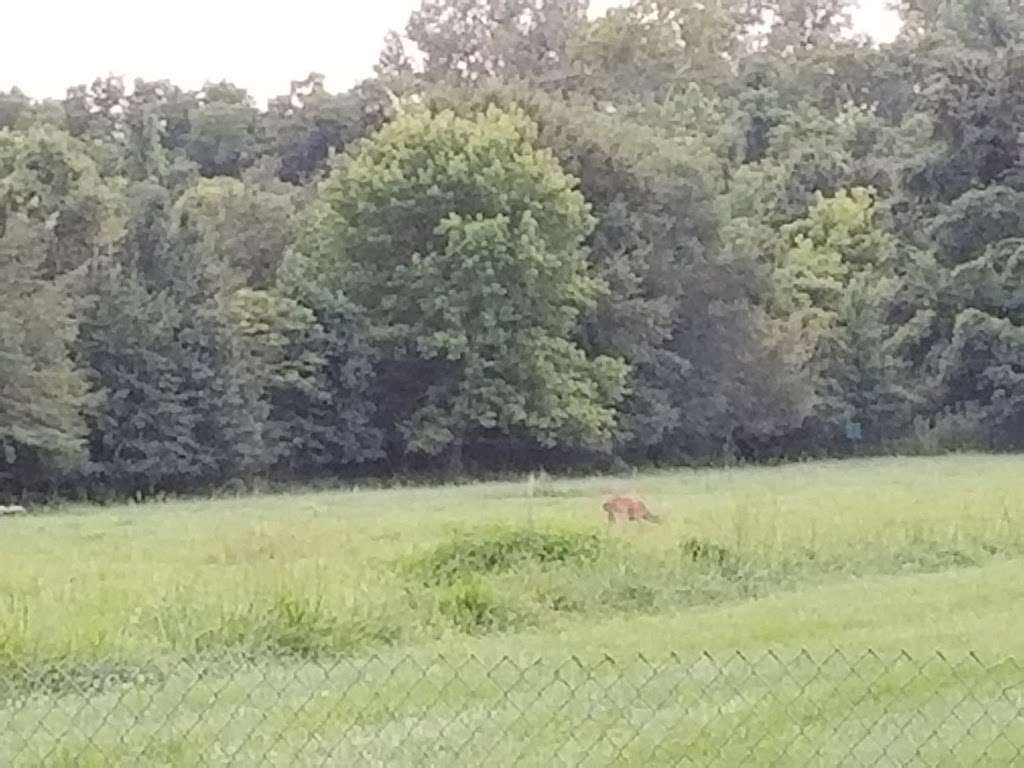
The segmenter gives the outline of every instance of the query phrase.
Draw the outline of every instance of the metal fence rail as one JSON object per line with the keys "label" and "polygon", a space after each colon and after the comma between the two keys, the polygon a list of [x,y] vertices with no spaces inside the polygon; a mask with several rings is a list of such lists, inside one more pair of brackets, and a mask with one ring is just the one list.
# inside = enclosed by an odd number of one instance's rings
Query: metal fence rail
{"label": "metal fence rail", "polygon": [[987,660],[971,654],[959,656],[832,652],[824,653],[646,657],[571,656],[556,649],[540,660],[507,656],[387,654],[358,659],[209,659],[187,662],[65,664],[46,669],[22,667],[0,656],[0,766],[584,766],[846,766],[1024,765],[1024,668],[1013,659]]}

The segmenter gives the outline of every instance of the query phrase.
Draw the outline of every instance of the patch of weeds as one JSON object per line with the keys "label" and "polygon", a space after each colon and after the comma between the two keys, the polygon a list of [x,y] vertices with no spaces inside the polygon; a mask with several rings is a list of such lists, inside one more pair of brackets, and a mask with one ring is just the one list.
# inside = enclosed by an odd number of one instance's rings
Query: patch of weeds
{"label": "patch of weeds", "polygon": [[911,570],[917,572],[931,573],[960,568],[973,567],[978,565],[990,555],[983,552],[972,552],[956,546],[930,545],[922,542],[918,542],[893,552],[894,565],[900,570]]}
{"label": "patch of weeds", "polygon": [[682,543],[681,549],[685,558],[695,563],[721,569],[730,564],[735,562],[735,556],[726,548],[713,542],[699,539],[692,538]]}
{"label": "patch of weeds", "polygon": [[541,531],[529,529],[508,529],[464,534],[441,545],[412,562],[412,569],[426,584],[436,586],[456,583],[465,578],[477,575],[508,573],[524,565],[582,564],[596,561],[606,549],[606,541],[595,533]]}
{"label": "patch of weeds", "polygon": [[584,601],[572,595],[568,589],[563,589],[556,585],[543,585],[534,590],[533,601],[543,609],[558,613],[583,613],[587,607]]}
{"label": "patch of weeds", "polygon": [[608,593],[608,601],[612,607],[622,610],[643,611],[652,609],[658,603],[658,591],[648,584],[632,580],[627,580],[620,583],[614,584]]}
{"label": "patch of weeds", "polygon": [[438,612],[445,621],[458,631],[473,635],[521,629],[534,623],[530,615],[491,587],[476,579],[466,579],[447,588],[438,602]]}
{"label": "patch of weeds", "polygon": [[386,614],[347,617],[343,620],[326,607],[320,599],[282,595],[268,605],[250,604],[243,609],[223,617],[217,625],[198,635],[193,642],[195,652],[209,654],[229,649],[246,651],[257,656],[266,654],[310,659],[327,655],[348,654],[370,646],[395,644],[404,631],[398,622],[389,621]]}
{"label": "patch of weeds", "polygon": [[760,578],[767,585],[783,588],[797,584],[839,578],[927,573],[936,573],[980,566],[1004,553],[1000,548],[987,543],[929,539],[921,537],[901,543],[863,543],[841,551],[821,553],[806,548],[788,553],[768,563],[762,569],[743,574],[745,578]]}
{"label": "patch of weeds", "polygon": [[791,561],[793,569],[806,577],[823,576],[859,576],[922,573],[936,573],[980,566],[1005,552],[990,544],[959,541],[928,540],[924,537],[897,544],[862,544],[843,553],[835,553],[813,559],[805,558],[802,563]]}
{"label": "patch of weeds", "polygon": [[744,569],[742,560],[729,549],[714,542],[695,538],[691,538],[681,544],[680,549],[684,563],[694,566],[702,572],[733,579],[742,578]]}
{"label": "patch of weeds", "polygon": [[692,538],[679,543],[677,547],[659,556],[629,553],[625,559],[619,559],[601,586],[597,602],[603,609],[615,612],[635,612],[648,613],[659,610],[674,610],[701,605],[710,605],[762,595],[778,586],[782,575],[738,556],[732,550],[707,540]]}
{"label": "patch of weeds", "polygon": [[263,634],[270,650],[283,654],[305,658],[318,656],[334,647],[338,628],[337,618],[325,609],[321,601],[282,596],[277,599],[263,617]]}

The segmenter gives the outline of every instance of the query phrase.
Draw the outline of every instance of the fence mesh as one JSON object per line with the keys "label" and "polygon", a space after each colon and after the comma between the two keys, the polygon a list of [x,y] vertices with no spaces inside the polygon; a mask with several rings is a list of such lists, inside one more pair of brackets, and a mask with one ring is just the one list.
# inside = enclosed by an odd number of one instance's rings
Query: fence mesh
{"label": "fence mesh", "polygon": [[971,656],[831,652],[825,653],[645,657],[567,656],[528,659],[509,656],[392,654],[359,659],[212,659],[131,665],[104,663],[25,668],[0,658],[0,766],[462,766],[654,766],[869,766],[1024,765],[1024,670],[1014,659],[988,660]]}

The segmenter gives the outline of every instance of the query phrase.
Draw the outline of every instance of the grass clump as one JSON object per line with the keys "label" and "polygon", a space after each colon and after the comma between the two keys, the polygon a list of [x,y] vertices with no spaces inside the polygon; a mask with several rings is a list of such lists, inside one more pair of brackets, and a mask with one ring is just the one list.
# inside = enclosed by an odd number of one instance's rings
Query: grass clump
{"label": "grass clump", "polygon": [[305,658],[318,656],[335,649],[340,644],[336,642],[342,634],[337,617],[325,608],[321,600],[281,596],[273,602],[257,623],[256,637],[262,636],[262,644],[274,653]]}
{"label": "grass clump", "polygon": [[426,623],[469,635],[479,635],[520,630],[535,626],[544,610],[567,611],[579,606],[555,599],[553,606],[523,588],[520,579],[527,574],[550,574],[556,571],[564,578],[571,578],[582,568],[593,566],[608,554],[610,541],[593,532],[537,530],[530,528],[508,527],[463,532],[414,558],[408,565],[413,578],[412,592],[426,592],[432,611]]}
{"label": "grass clump", "polygon": [[438,601],[438,613],[455,631],[470,635],[478,635],[524,629],[536,624],[536,615],[511,596],[478,579],[466,579],[446,588]]}
{"label": "grass clump", "polygon": [[[303,596],[285,593],[266,601],[253,601],[240,608],[226,610],[218,617],[185,618],[184,625],[189,628],[175,644],[198,656],[214,656],[226,650],[254,658],[266,656],[305,659],[350,655],[369,647],[390,646],[399,640],[407,617],[396,615],[396,606],[389,610],[364,608],[341,615],[318,596]],[[197,627],[198,621],[205,621],[205,627]]]}
{"label": "grass clump", "polygon": [[544,566],[593,563],[606,552],[608,542],[596,533],[571,531],[556,532],[522,528],[510,528],[461,534],[413,561],[412,570],[428,585],[452,585],[468,577],[508,573],[528,565]]}

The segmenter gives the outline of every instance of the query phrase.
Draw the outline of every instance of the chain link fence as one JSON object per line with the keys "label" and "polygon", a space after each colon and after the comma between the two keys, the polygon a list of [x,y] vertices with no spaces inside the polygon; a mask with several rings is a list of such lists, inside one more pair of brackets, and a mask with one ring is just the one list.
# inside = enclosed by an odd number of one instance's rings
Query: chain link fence
{"label": "chain link fence", "polygon": [[389,654],[359,659],[210,659],[137,665],[102,663],[26,669],[0,657],[0,766],[14,766],[847,766],[1024,765],[1024,669],[1013,659],[986,660],[976,656],[822,653],[645,657],[572,656],[553,648],[548,658],[532,659],[509,656]]}

